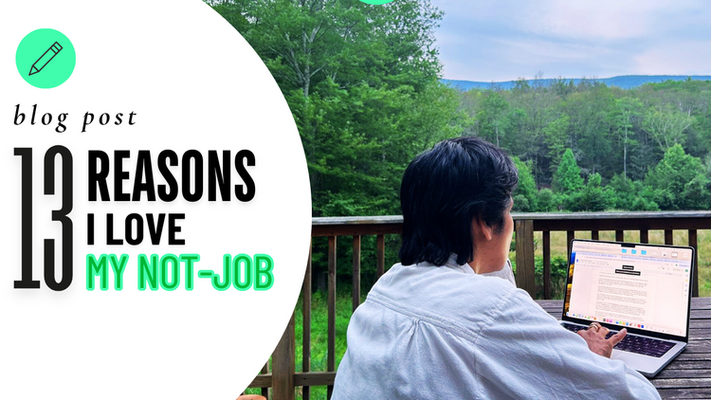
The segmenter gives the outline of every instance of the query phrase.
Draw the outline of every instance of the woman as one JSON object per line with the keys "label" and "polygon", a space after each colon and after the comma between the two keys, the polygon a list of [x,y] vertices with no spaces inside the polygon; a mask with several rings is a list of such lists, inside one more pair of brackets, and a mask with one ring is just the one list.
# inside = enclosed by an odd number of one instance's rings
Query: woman
{"label": "woman", "polygon": [[606,340],[607,328],[596,326],[577,335],[562,328],[557,321],[538,306],[525,291],[516,289],[507,257],[513,231],[511,194],[519,180],[513,162],[498,148],[477,138],[458,138],[442,142],[418,157],[408,166],[402,181],[403,242],[400,251],[401,264],[396,264],[374,285],[366,300],[352,316],[348,330],[348,349],[339,367],[334,386],[333,399],[419,399],[522,398],[540,399],[559,398],[659,398],[657,391],[644,377],[621,362],[609,359],[613,346],[627,334],[624,330]]}

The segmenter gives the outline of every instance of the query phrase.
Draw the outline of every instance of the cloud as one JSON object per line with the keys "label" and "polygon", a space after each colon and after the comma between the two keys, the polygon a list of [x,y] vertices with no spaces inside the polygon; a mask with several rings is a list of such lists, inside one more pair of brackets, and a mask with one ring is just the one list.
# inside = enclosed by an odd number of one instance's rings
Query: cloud
{"label": "cloud", "polygon": [[648,75],[711,75],[711,40],[699,40],[701,41],[679,42],[668,42],[660,43],[653,47],[633,57],[637,73]]}
{"label": "cloud", "polygon": [[703,18],[706,22],[711,12],[708,2],[701,0],[595,0],[531,0],[525,1],[515,0],[503,1],[469,0],[432,0],[434,4],[445,11],[447,19],[477,23],[494,23],[499,27],[551,37],[562,37],[570,39],[607,40],[640,38],[654,34],[662,34],[684,25],[686,16],[701,20],[699,13],[703,14]]}
{"label": "cloud", "polygon": [[547,77],[582,77],[607,77],[627,72],[628,68],[623,70],[618,66],[627,64],[619,62],[626,55],[617,50],[596,44],[580,42],[559,42],[532,37],[510,38],[493,37],[486,40],[479,40],[468,48],[462,46],[457,57],[443,57],[445,68],[445,76],[449,78],[472,79],[487,81],[512,80],[520,77],[533,78],[540,70]]}
{"label": "cloud", "polygon": [[500,39],[496,38],[491,40],[498,46],[502,53],[509,61],[535,63],[562,61],[589,61],[597,58],[602,54],[610,52],[604,47],[589,45],[585,43],[565,42],[556,42],[534,38],[510,39]]}
{"label": "cloud", "polygon": [[711,2],[700,0],[537,0],[515,1],[451,0],[431,0],[434,5],[445,11],[445,16],[436,34],[446,77],[456,79],[473,79],[486,81],[530,77],[540,70],[548,76],[578,77],[583,76],[606,77],[625,74],[672,74],[709,73],[710,57],[705,56],[709,49],[706,38],[711,38]]}
{"label": "cloud", "polygon": [[546,36],[563,37],[570,39],[595,40],[602,40],[606,41],[644,37],[666,29],[666,25],[663,20],[666,13],[672,12],[671,7],[679,8],[683,6],[684,1],[674,3],[667,1],[632,0],[618,1],[614,0],[586,1],[555,0],[543,2],[539,1],[529,2],[527,15],[518,14],[518,19],[528,31]]}

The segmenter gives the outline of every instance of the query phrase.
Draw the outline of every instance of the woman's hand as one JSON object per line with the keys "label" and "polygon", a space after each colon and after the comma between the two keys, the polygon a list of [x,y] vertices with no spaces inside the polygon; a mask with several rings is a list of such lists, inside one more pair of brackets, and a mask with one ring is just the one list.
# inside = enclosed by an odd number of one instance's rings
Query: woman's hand
{"label": "woman's hand", "polygon": [[623,340],[627,333],[625,328],[613,335],[608,340],[605,336],[609,333],[609,329],[594,322],[587,330],[581,330],[577,332],[587,343],[591,351],[605,357],[610,358],[613,347],[622,340]]}

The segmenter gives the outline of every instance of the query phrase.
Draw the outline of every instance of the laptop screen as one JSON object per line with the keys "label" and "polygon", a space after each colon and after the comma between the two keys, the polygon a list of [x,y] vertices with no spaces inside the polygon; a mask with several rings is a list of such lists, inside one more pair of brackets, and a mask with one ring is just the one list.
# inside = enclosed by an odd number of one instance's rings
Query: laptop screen
{"label": "laptop screen", "polygon": [[688,319],[693,251],[690,247],[671,247],[646,244],[629,244],[574,240],[572,246],[564,315],[571,318],[602,322],[608,324],[677,336],[686,336]]}

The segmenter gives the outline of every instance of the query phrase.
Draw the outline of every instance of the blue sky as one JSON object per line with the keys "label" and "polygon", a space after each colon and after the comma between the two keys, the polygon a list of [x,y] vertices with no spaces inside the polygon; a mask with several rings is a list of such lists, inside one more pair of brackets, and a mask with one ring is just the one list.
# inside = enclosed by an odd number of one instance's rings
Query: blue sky
{"label": "blue sky", "polygon": [[436,33],[445,78],[482,81],[497,81],[512,80],[520,77],[533,78],[540,70],[545,78],[563,77],[570,78],[604,78],[622,75],[711,75],[711,1],[699,0],[674,0],[670,1],[650,0],[526,0],[510,1],[488,0],[431,0],[433,4],[446,13]]}

